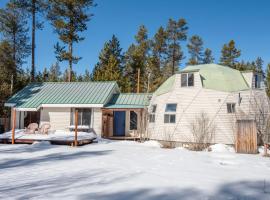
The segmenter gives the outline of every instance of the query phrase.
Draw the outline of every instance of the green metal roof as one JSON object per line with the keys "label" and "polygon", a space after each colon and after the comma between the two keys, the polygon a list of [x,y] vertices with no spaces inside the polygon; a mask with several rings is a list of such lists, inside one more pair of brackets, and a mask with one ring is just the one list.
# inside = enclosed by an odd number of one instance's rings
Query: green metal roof
{"label": "green metal roof", "polygon": [[249,89],[249,87],[242,74],[240,71],[233,69],[229,67],[215,64],[203,64],[205,65],[201,65],[189,66],[180,71],[180,73],[198,70],[201,77],[201,80],[204,88],[216,90],[220,91],[231,92],[245,90]]}
{"label": "green metal roof", "polygon": [[28,85],[23,89],[11,97],[7,102],[7,104],[15,104],[15,108],[32,108],[36,109],[43,104],[104,104],[107,102],[110,95],[116,87],[118,91],[118,87],[116,82],[73,82],[69,83],[63,82],[49,82],[45,83],[33,83]]}
{"label": "green metal roof", "polygon": [[149,105],[150,99],[152,95],[151,94],[143,93],[135,94],[137,93],[123,93],[121,94],[114,94],[112,98],[109,102],[105,107],[108,108],[144,108],[144,107]]}
{"label": "green metal roof", "polygon": [[154,95],[158,96],[169,92],[173,89],[174,84],[176,75],[174,75],[172,76],[165,81],[155,92]]}

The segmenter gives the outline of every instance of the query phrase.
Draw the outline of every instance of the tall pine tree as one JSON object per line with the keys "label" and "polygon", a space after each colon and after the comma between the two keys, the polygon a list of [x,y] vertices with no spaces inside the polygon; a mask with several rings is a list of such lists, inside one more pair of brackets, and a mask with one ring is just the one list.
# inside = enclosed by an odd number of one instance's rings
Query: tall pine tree
{"label": "tall pine tree", "polygon": [[[143,92],[147,91],[148,76],[150,72],[150,69],[147,63],[149,57],[148,52],[149,54],[149,44],[148,35],[146,27],[142,25],[142,26],[139,27],[139,31],[135,37],[136,43],[131,45],[128,49],[125,55],[125,60],[126,66],[125,64],[124,75],[129,78],[128,79],[126,91],[131,92]],[[139,82],[138,81],[138,76],[140,77]]]}
{"label": "tall pine tree", "polygon": [[179,19],[178,21],[172,20],[174,19],[169,19],[166,30],[167,32],[167,43],[168,47],[167,54],[167,64],[165,72],[164,71],[165,76],[170,76],[172,75],[178,70],[181,60],[184,59],[183,51],[182,50],[180,44],[181,41],[185,41],[187,38],[187,32],[188,28],[187,23],[185,19]]}
{"label": "tall pine tree", "polygon": [[122,85],[123,78],[122,74],[123,68],[123,57],[122,50],[120,46],[120,42],[119,41],[115,35],[113,35],[111,40],[107,42],[105,42],[104,46],[99,55],[99,61],[96,65],[93,71],[92,76],[92,80],[97,81],[117,81],[118,84],[121,89],[123,89],[123,83]]}
{"label": "tall pine tree", "polygon": [[204,52],[203,60],[203,64],[207,64],[214,63],[214,56],[213,58],[212,51],[208,48],[206,48]]}
{"label": "tall pine tree", "polygon": [[48,6],[48,4],[47,0],[13,0],[11,1],[19,7],[17,8],[23,9],[21,10],[31,16],[32,19],[31,20],[32,27],[31,34],[32,37],[31,48],[32,59],[31,64],[31,81],[35,81],[35,54],[36,40],[35,42],[36,34],[36,29],[42,29],[42,23],[38,20],[37,19],[39,14],[45,14],[47,10]]}
{"label": "tall pine tree", "polygon": [[237,60],[240,56],[241,55],[241,51],[235,47],[235,43],[234,40],[231,40],[228,44],[224,44],[223,47],[221,51],[220,64],[227,66],[228,66],[235,69],[238,62]]}
{"label": "tall pine tree", "polygon": [[197,65],[203,63],[203,41],[201,37],[197,35],[193,35],[189,40],[189,43],[187,45],[188,51],[190,55],[189,61],[188,61],[187,65]]}
{"label": "tall pine tree", "polygon": [[84,40],[84,37],[80,36],[80,33],[87,30],[87,23],[90,19],[92,15],[88,10],[94,5],[93,0],[49,0],[49,5],[50,5],[48,17],[50,19],[55,30],[63,44],[67,46],[67,48],[62,46],[58,43],[55,47],[57,55],[58,61],[68,61],[69,65],[68,76],[68,82],[72,81],[72,76],[73,64],[76,64],[81,58],[74,55],[74,44]]}
{"label": "tall pine tree", "polygon": [[261,57],[257,57],[257,58],[254,63],[255,64],[255,68],[256,72],[261,73],[263,75],[264,75],[263,66],[264,61],[263,61]]}

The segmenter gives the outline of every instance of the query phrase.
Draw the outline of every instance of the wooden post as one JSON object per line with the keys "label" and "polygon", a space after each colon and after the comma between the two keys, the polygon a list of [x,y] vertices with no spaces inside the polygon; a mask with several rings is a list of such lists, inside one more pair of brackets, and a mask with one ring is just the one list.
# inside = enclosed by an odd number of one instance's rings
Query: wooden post
{"label": "wooden post", "polygon": [[78,110],[75,110],[75,135],[74,146],[76,147],[78,144],[77,138],[78,126]]}
{"label": "wooden post", "polygon": [[138,68],[138,72],[137,83],[137,93],[141,92],[140,91],[140,68]]}
{"label": "wooden post", "polygon": [[16,120],[16,110],[14,107],[12,111],[13,112],[12,127],[12,144],[15,144],[15,134]]}

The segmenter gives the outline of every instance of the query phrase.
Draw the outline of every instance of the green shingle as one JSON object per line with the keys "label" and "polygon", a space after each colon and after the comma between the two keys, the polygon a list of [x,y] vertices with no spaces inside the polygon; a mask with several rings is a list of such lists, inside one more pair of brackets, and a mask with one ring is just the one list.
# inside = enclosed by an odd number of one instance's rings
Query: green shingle
{"label": "green shingle", "polygon": [[110,95],[114,89],[118,89],[117,82],[78,82],[66,83],[62,82],[56,83],[49,82],[47,83],[34,83],[30,84],[9,99],[6,103],[12,104],[16,104],[16,108],[38,108],[42,104],[104,104],[107,102]]}
{"label": "green shingle", "polygon": [[105,107],[108,108],[144,108],[144,107],[149,105],[149,102],[152,95],[151,94],[143,93],[139,94],[133,93],[123,93],[121,94],[114,94],[112,98],[109,102]]}

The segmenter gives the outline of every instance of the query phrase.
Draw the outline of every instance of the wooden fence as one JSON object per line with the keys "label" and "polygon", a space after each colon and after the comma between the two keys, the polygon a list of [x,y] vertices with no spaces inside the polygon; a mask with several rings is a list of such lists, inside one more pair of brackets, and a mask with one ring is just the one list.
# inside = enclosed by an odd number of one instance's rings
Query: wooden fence
{"label": "wooden fence", "polygon": [[236,134],[235,149],[237,153],[245,153],[254,154],[258,153],[257,146],[257,133],[256,124],[254,120],[237,120],[236,125]]}

